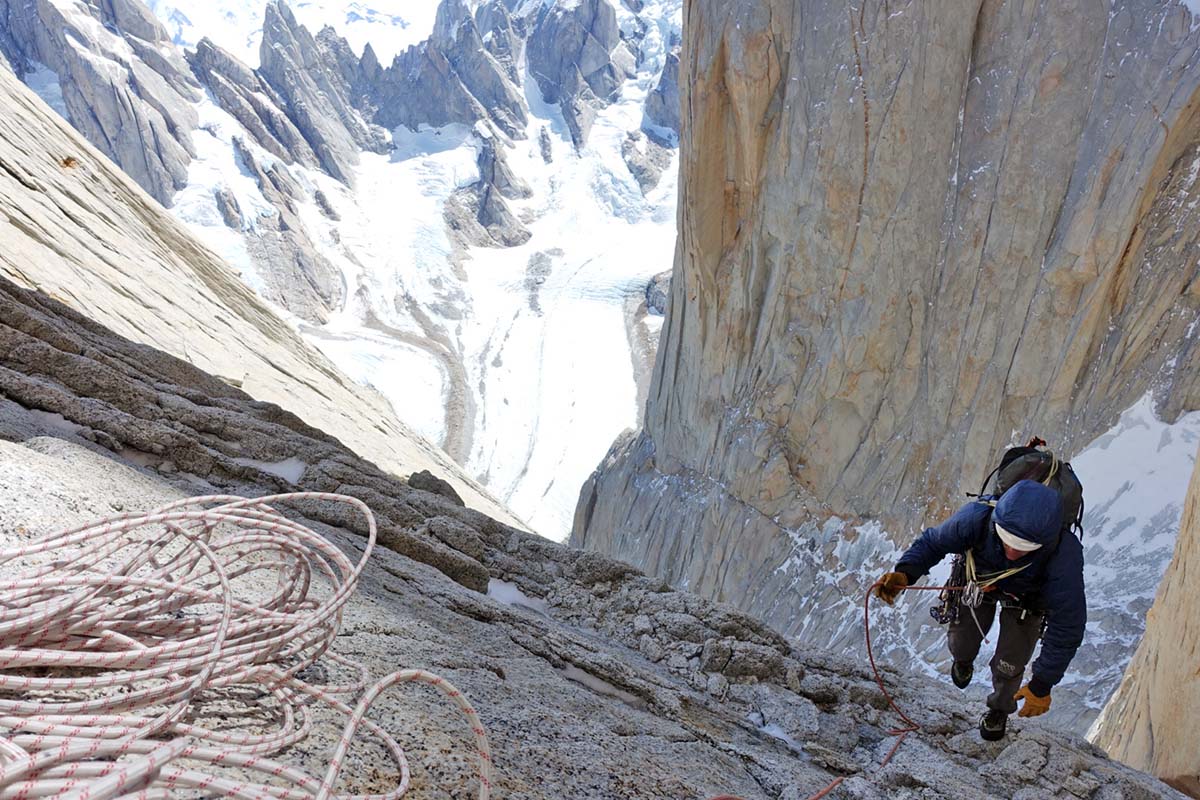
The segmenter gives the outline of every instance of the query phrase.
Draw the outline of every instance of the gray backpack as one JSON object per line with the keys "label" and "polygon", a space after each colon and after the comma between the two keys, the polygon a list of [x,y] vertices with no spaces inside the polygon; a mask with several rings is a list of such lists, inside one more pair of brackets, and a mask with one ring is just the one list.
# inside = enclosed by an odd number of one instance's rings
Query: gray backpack
{"label": "gray backpack", "polygon": [[1082,524],[1084,511],[1083,487],[1069,462],[1061,461],[1051,451],[1043,449],[1047,443],[1039,437],[1033,437],[1026,446],[1008,448],[1004,454],[1000,463],[985,479],[978,495],[985,495],[989,484],[995,476],[995,487],[991,494],[998,498],[1020,480],[1034,480],[1050,487],[1059,493],[1063,506],[1063,532],[1075,531],[1081,539],[1083,534]]}

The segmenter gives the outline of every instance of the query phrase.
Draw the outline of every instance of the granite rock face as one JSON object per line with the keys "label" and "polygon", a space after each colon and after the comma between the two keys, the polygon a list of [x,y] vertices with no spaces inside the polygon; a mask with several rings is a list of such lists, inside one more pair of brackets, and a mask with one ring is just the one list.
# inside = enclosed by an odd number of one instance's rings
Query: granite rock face
{"label": "granite rock face", "polygon": [[1122,682],[1094,726],[1090,738],[1113,757],[1158,776],[1193,797],[1200,796],[1200,767],[1194,733],[1200,709],[1200,677],[1197,673],[1197,655],[1200,651],[1200,624],[1196,619],[1197,591],[1195,580],[1188,577],[1200,558],[1200,462],[1198,458],[1186,501],[1174,556],[1147,617],[1145,632]]}
{"label": "granite rock face", "polygon": [[660,78],[646,99],[645,115],[653,125],[672,132],[677,136],[680,130],[680,112],[681,102],[679,86],[679,49],[668,52]]}
{"label": "granite rock face", "polygon": [[49,0],[0,0],[0,50],[16,73],[24,76],[40,64],[56,74],[64,109],[74,126],[161,203],[167,204],[176,191],[186,185],[189,164],[194,154],[191,135],[198,121],[192,104],[199,99],[199,89],[186,63],[152,13],[139,0],[103,0],[93,9],[57,4]]}
{"label": "granite rock face", "polygon": [[634,75],[634,56],[621,40],[615,9],[608,0],[580,0],[579,2],[547,4],[533,22],[527,46],[529,70],[547,102],[559,104],[575,145],[581,148],[586,141],[597,110],[612,101],[623,81]]}
{"label": "granite rock face", "polygon": [[258,72],[278,93],[296,126],[311,145],[322,168],[332,176],[351,186],[353,182],[353,172],[360,150],[387,152],[386,132],[365,122],[350,102],[349,89],[340,72],[330,68],[330,60],[309,31],[298,23],[287,4],[278,0],[267,3],[260,54],[261,64]]}
{"label": "granite rock face", "polygon": [[[0,276],[0,541],[35,536],[117,512],[146,510],[190,494],[325,491],[357,496],[374,511],[381,535],[335,647],[381,676],[401,665],[435,670],[466,692],[492,738],[496,796],[551,800],[631,797],[658,800],[735,794],[747,800],[811,796],[841,777],[847,797],[918,800],[1007,797],[1180,799],[1181,795],[1151,777],[1109,760],[1084,740],[1038,724],[1015,720],[1007,741],[983,744],[975,732],[975,712],[953,690],[885,667],[884,679],[900,704],[918,717],[924,731],[908,737],[885,769],[876,766],[893,743],[894,718],[864,664],[791,643],[749,615],[672,588],[604,555],[570,549],[525,533],[384,472],[275,404],[262,402],[175,357],[123,338],[41,293],[26,291]],[[413,800],[471,796],[475,785],[461,722],[449,707],[397,693],[372,710],[391,730],[403,730],[413,769]],[[352,555],[363,547],[362,524],[340,507],[307,501],[294,509],[308,525]],[[354,753],[346,781],[365,794],[393,788],[399,777],[375,754]],[[307,744],[293,757],[319,775],[324,751]]]}
{"label": "granite rock face", "polygon": [[523,138],[529,112],[519,86],[513,79],[512,49],[518,45],[510,35],[511,21],[506,25],[507,12],[498,0],[484,4],[477,12],[492,33],[499,25],[501,37],[508,44],[496,44],[498,55],[485,46],[479,24],[464,0],[444,0],[438,7],[434,30],[428,40],[405,51],[376,78],[373,99],[379,123],[389,128],[404,125],[415,131],[421,123],[439,127],[453,123],[472,125],[481,120],[489,120],[510,137]]}
{"label": "granite rock face", "polygon": [[[381,396],[349,380],[280,318],[219,259],[6,70],[0,73],[0,206],[0,274],[18,285],[38,290],[147,347],[152,345],[230,382],[321,429],[385,471],[399,475],[429,468],[451,482],[467,503],[509,523],[517,521],[446,456],[404,426]],[[284,186],[284,172],[274,175]]]}
{"label": "granite rock face", "polygon": [[1200,37],[1185,7],[1132,0],[1101,14],[1082,2],[1047,10],[987,0],[900,8],[865,4],[855,13],[820,2],[727,3],[699,0],[684,9],[680,226],[669,308],[641,432],[618,441],[581,493],[571,543],[613,555],[702,595],[735,603],[791,634],[841,646],[854,634],[822,610],[859,596],[869,575],[844,568],[868,521],[902,539],[957,507],[1012,438],[1045,431],[1056,451],[1069,456],[1150,391],[1167,421],[1200,406],[1199,185]]}

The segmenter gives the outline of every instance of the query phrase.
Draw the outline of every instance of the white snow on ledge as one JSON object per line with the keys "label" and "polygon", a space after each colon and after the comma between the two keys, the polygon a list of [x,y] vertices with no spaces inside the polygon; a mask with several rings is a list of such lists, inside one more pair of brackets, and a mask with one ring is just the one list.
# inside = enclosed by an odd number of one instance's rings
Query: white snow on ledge
{"label": "white snow on ledge", "polygon": [[276,462],[267,462],[244,458],[233,458],[235,462],[244,466],[252,467],[285,480],[293,484],[298,484],[309,464],[295,457]]}
{"label": "white snow on ledge", "polygon": [[566,678],[582,685],[599,694],[617,699],[629,706],[641,710],[646,710],[649,706],[644,700],[572,664],[569,664],[561,670]]}
{"label": "white snow on ledge", "polygon": [[495,579],[489,579],[487,595],[500,603],[514,607],[526,609],[545,616],[549,616],[549,606],[543,599],[528,597],[516,584]]}

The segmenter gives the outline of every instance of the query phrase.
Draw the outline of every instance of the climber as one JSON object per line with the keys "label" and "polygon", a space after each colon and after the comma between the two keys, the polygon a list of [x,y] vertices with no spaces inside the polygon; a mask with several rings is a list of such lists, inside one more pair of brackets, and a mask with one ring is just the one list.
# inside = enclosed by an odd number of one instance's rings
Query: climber
{"label": "climber", "polygon": [[[1050,708],[1052,687],[1060,681],[1082,641],[1086,622],[1082,545],[1078,538],[1062,527],[1062,502],[1057,491],[1035,481],[1022,479],[991,504],[988,497],[967,504],[939,526],[926,529],[875,587],[876,596],[891,606],[902,590],[913,584],[950,553],[963,555],[967,588],[956,595],[958,607],[948,629],[948,645],[953,661],[950,679],[962,690],[970,684],[980,646],[1000,606],[1000,633],[991,667],[993,689],[978,730],[983,740],[994,741],[1004,738],[1008,717],[1023,699],[1022,717],[1039,716]],[[1040,655],[1033,665],[1031,679],[1022,687],[1020,682],[1040,636],[1043,642]]]}

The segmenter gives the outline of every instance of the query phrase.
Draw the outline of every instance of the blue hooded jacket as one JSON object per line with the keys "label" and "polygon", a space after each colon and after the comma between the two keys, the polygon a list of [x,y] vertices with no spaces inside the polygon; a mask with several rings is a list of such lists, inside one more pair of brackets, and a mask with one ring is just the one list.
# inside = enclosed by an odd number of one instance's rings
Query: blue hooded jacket
{"label": "blue hooded jacket", "polygon": [[[1019,597],[1025,605],[1048,616],[1040,654],[1032,668],[1031,690],[1042,697],[1061,680],[1083,639],[1087,616],[1083,577],[1083,548],[1078,538],[1062,528],[1062,503],[1057,492],[1037,482],[1026,480],[1017,483],[999,498],[994,509],[986,502],[969,502],[941,525],[925,530],[900,559],[895,570],[905,573],[913,584],[949,554],[961,554],[972,549],[977,570],[985,574],[1028,564],[1028,568],[995,584],[997,589]],[[994,522],[1016,536],[1044,545],[1014,562],[1007,559]]]}

